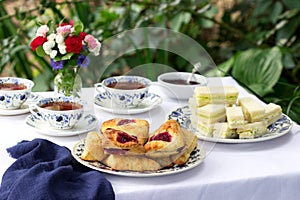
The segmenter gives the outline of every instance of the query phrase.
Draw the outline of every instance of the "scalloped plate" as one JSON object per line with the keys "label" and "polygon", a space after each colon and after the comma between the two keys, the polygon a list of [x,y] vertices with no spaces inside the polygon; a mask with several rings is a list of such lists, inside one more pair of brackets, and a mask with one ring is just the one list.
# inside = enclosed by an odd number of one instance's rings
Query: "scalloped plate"
{"label": "scalloped plate", "polygon": [[245,143],[258,142],[270,140],[275,138],[280,137],[286,134],[290,131],[291,128],[293,123],[291,119],[287,116],[283,114],[282,118],[278,120],[269,126],[268,129],[269,133],[266,134],[260,137],[252,139],[232,139],[216,138],[207,136],[203,134],[194,128],[191,123],[190,118],[191,112],[188,106],[184,106],[177,109],[171,112],[170,113],[167,118],[176,120],[180,125],[195,133],[199,139],[206,141],[212,142],[227,143]]}
{"label": "scalloped plate", "polygon": [[82,140],[75,144],[72,150],[72,154],[75,159],[80,163],[92,169],[94,169],[105,173],[117,175],[121,176],[136,177],[150,177],[168,175],[179,173],[189,170],[201,164],[203,161],[205,157],[205,152],[198,146],[195,148],[187,162],[183,165],[175,165],[171,167],[160,169],[162,170],[148,171],[139,172],[133,171],[123,171],[115,170],[97,161],[93,162],[87,161],[82,160],[80,157],[84,149],[84,140]]}
{"label": "scalloped plate", "polygon": [[109,96],[104,92],[105,93],[100,93],[95,96],[94,101],[95,106],[104,111],[116,114],[136,114],[145,112],[153,109],[157,107],[162,103],[162,99],[159,95],[151,93],[150,92],[146,98],[145,96],[145,98],[140,105],[134,108],[123,108],[115,106],[112,102]]}

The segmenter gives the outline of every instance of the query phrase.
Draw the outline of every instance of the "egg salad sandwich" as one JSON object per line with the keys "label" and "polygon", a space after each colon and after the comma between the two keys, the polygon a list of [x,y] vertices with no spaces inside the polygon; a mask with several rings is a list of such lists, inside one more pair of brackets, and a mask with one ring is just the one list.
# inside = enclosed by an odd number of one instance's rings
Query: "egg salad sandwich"
{"label": "egg salad sandwich", "polygon": [[237,134],[238,134],[240,139],[251,139],[259,137],[267,133],[267,127],[265,123],[261,121],[262,122],[247,123],[249,124],[244,125],[244,127],[239,129],[237,129]]}
{"label": "egg salad sandwich", "polygon": [[194,89],[194,96],[197,106],[200,107],[209,104],[226,104],[231,105],[235,104],[237,100],[238,94],[239,93],[237,88],[232,86],[199,86]]}
{"label": "egg salad sandwich", "polygon": [[263,121],[263,120],[265,116],[265,107],[250,97],[243,97],[238,100],[238,105],[242,107],[242,110],[246,121],[250,122],[248,123]]}
{"label": "egg salad sandwich", "polygon": [[246,122],[245,123],[243,112],[241,107],[240,106],[236,106],[234,107],[226,107],[226,113],[228,125],[230,129],[242,128]]}
{"label": "egg salad sandwich", "polygon": [[213,137],[217,138],[236,139],[238,138],[238,133],[237,135],[236,129],[230,129],[228,125],[228,123],[224,122],[222,123],[216,123],[214,126]]}
{"label": "egg salad sandwich", "polygon": [[269,103],[269,104],[265,106],[265,115],[264,119],[267,125],[268,126],[275,122],[282,117],[282,108],[278,105],[273,103]]}

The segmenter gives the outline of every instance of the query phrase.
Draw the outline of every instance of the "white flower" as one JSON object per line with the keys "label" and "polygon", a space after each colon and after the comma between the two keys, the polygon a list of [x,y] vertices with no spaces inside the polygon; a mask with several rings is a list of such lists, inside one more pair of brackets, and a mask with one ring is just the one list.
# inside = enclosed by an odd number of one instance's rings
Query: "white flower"
{"label": "white flower", "polygon": [[43,44],[43,49],[47,55],[50,55],[51,52],[53,47],[55,46],[55,42],[51,40],[46,42]]}
{"label": "white flower", "polygon": [[60,43],[59,45],[58,43],[58,48],[60,53],[62,54],[66,54],[66,47],[65,43]]}
{"label": "white flower", "polygon": [[50,58],[54,59],[58,52],[56,51],[58,50],[52,50],[50,53]]}
{"label": "white flower", "polygon": [[58,44],[64,43],[64,38],[62,34],[57,34],[59,35],[56,35],[55,39]]}
{"label": "white flower", "polygon": [[56,38],[56,34],[53,33],[51,34],[47,37],[48,41],[51,40],[52,41]]}

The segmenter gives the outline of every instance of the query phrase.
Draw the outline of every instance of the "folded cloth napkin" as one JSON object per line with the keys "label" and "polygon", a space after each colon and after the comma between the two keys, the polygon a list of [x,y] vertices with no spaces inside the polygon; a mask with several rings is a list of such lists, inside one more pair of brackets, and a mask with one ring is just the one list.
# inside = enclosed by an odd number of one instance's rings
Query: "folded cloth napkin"
{"label": "folded cloth napkin", "polygon": [[43,139],[35,139],[31,141],[23,141],[12,147],[7,149],[8,152],[12,157],[17,159],[7,170],[3,176],[0,191],[0,200],[16,200],[20,199],[25,200],[37,200],[42,199],[49,200],[53,199],[57,200],[62,199],[66,200],[71,199],[86,199],[109,200],[115,199],[115,195],[110,182],[98,171],[91,170],[77,162],[73,157],[68,149]]}

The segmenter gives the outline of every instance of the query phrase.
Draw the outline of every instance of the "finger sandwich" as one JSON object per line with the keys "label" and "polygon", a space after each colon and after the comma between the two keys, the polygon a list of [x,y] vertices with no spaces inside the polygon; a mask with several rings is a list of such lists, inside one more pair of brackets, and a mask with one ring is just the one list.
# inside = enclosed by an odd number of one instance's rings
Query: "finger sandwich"
{"label": "finger sandwich", "polygon": [[218,138],[235,139],[239,138],[238,137],[238,133],[237,135],[236,129],[230,129],[228,125],[228,123],[224,122],[222,123],[216,123],[214,127],[215,128],[213,132],[213,137]]}
{"label": "finger sandwich", "polygon": [[213,135],[213,131],[215,130],[214,127],[215,124],[212,124],[204,123],[200,121],[197,122],[197,121],[192,120],[192,124],[195,129],[199,131],[202,135],[210,137],[214,136]]}
{"label": "finger sandwich", "polygon": [[196,121],[200,121],[203,123],[207,123],[209,124],[217,122],[224,122],[226,119],[225,109],[225,105],[223,104],[207,104],[207,105],[200,107],[196,108],[194,112],[193,110],[192,113],[194,113],[194,120]]}
{"label": "finger sandwich", "polygon": [[252,123],[245,124],[243,128],[239,129],[237,129],[237,134],[238,134],[240,139],[251,139],[259,137],[267,133],[267,128],[265,123],[263,122],[256,122]]}
{"label": "finger sandwich", "polygon": [[238,101],[238,105],[242,107],[242,110],[246,121],[250,122],[249,123],[262,121],[264,119],[265,115],[265,110],[264,106],[255,101],[253,98],[249,97],[243,97],[245,98],[240,98]]}
{"label": "finger sandwich", "polygon": [[217,86],[199,86],[194,89],[194,96],[197,106],[200,107],[209,104],[225,104],[232,105],[236,103],[238,95],[238,90],[236,87],[230,86],[223,86],[225,87]]}
{"label": "finger sandwich", "polygon": [[267,125],[268,126],[275,122],[282,117],[282,108],[280,106],[273,103],[269,103],[269,104],[265,106],[265,115],[264,119]]}
{"label": "finger sandwich", "polygon": [[237,106],[233,107],[226,107],[226,113],[228,125],[230,129],[234,129],[243,127],[246,122],[245,123],[243,112],[241,107],[240,106]]}

